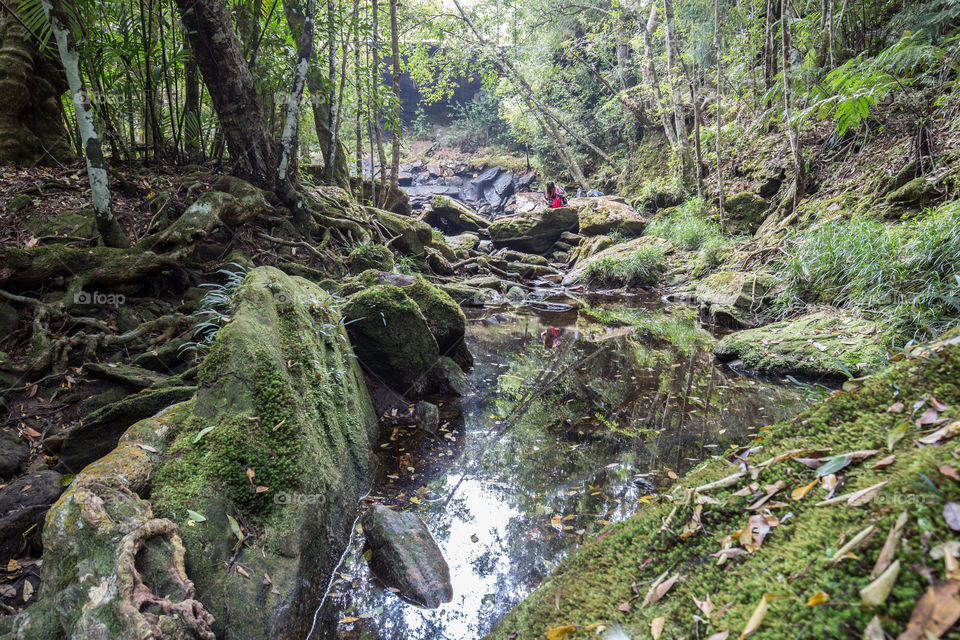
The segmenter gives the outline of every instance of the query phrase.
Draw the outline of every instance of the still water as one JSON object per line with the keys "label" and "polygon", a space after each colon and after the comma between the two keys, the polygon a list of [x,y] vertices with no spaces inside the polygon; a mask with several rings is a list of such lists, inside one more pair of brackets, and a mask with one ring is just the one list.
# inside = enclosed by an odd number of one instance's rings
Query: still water
{"label": "still water", "polygon": [[381,473],[366,504],[381,502],[416,511],[428,526],[450,566],[454,600],[432,610],[407,603],[377,582],[365,563],[362,529],[358,526],[317,617],[312,639],[472,639],[488,634],[500,618],[540,584],[561,559],[613,523],[643,509],[652,496],[704,460],[750,441],[759,428],[797,412],[805,401],[795,385],[740,376],[716,362],[711,353],[715,338],[690,308],[653,299],[628,306],[602,305],[556,314],[517,309],[488,310],[468,318],[467,342],[476,360],[464,396],[441,404],[441,432],[435,437],[409,427],[387,428],[377,448],[382,458]]}

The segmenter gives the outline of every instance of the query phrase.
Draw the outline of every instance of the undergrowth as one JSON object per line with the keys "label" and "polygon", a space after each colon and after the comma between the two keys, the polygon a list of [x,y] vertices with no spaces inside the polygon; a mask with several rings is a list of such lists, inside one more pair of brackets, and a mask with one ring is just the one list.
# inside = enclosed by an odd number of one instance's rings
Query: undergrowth
{"label": "undergrowth", "polygon": [[651,235],[666,239],[676,246],[689,251],[697,251],[697,259],[693,269],[693,276],[699,277],[720,265],[727,251],[737,240],[723,235],[718,224],[710,218],[704,202],[699,198],[691,198],[651,224],[647,232]]}
{"label": "undergrowth", "polygon": [[806,304],[829,304],[860,311],[883,318],[907,339],[930,339],[955,326],[960,318],[960,204],[951,203],[928,212],[917,221],[895,225],[864,219],[833,219],[787,241],[784,255],[774,264],[787,288],[778,301],[784,314]]}
{"label": "undergrowth", "polygon": [[592,282],[615,286],[649,286],[657,283],[660,277],[666,271],[665,254],[663,247],[653,246],[643,246],[624,256],[609,256],[595,260],[586,267],[586,277]]}

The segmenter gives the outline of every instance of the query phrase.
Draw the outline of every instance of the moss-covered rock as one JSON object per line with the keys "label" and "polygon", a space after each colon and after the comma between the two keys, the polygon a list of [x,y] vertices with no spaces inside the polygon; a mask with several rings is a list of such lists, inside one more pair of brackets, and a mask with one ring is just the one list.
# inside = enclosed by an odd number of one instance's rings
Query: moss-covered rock
{"label": "moss-covered rock", "polygon": [[[101,637],[213,638],[211,632],[252,639],[306,637],[318,602],[347,541],[358,497],[366,490],[376,420],[362,374],[331,296],[311,283],[267,266],[250,271],[235,296],[232,320],[220,330],[199,374],[200,387],[195,398],[171,411],[137,423],[125,433],[116,449],[78,474],[73,486],[50,512],[44,532],[44,590],[42,599],[21,618],[30,638]],[[168,597],[172,603],[139,605],[144,594]],[[178,630],[190,615],[195,621],[192,636]],[[245,538],[239,551],[232,518]],[[142,545],[125,553],[129,540]],[[146,593],[135,581],[147,581]]]}
{"label": "moss-covered rock", "polygon": [[424,214],[421,219],[431,225],[447,233],[476,232],[489,226],[489,221],[465,204],[447,197],[438,195],[431,200],[432,209]]}
{"label": "moss-covered rock", "polygon": [[764,272],[722,271],[708,276],[698,282],[695,291],[695,297],[703,310],[719,322],[744,327],[756,326],[760,321],[760,313],[772,299],[775,279],[771,274]]}
{"label": "moss-covered rock", "polygon": [[502,217],[495,220],[488,228],[489,235],[495,246],[506,247],[529,253],[542,254],[546,253],[565,231],[575,231],[578,226],[578,211],[570,206],[556,209],[548,209]]}
{"label": "moss-covered rock", "polygon": [[455,236],[450,236],[446,237],[446,243],[456,251],[467,251],[475,249],[479,243],[479,238],[477,235],[469,233],[465,233]]}
{"label": "moss-covered rock", "polygon": [[434,368],[440,355],[439,347],[418,304],[406,294],[403,288],[390,284],[378,284],[364,289],[350,297],[343,311],[347,326],[357,357],[366,368],[383,379],[389,385],[404,392],[411,388],[423,390],[431,386],[430,373]]}
{"label": "moss-covered rock", "polygon": [[823,311],[806,315],[794,320],[778,322],[761,327],[737,332],[725,336],[716,346],[715,353],[722,361],[740,360],[742,366],[750,370],[771,374],[784,374],[817,378],[842,379],[874,372],[886,362],[892,338],[879,323],[837,311]]}
{"label": "moss-covered rock", "polygon": [[42,237],[48,241],[55,241],[56,236],[62,236],[66,238],[96,238],[98,235],[93,210],[81,210],[79,211],[64,211],[52,216],[45,213],[37,213],[27,216],[24,222],[24,226],[37,237]]}
{"label": "moss-covered rock", "polygon": [[[599,278],[598,283],[619,286],[628,284],[639,285],[650,285],[655,283],[665,270],[664,256],[671,248],[669,241],[650,236],[646,236],[626,242],[610,246],[593,254],[589,257],[578,262],[564,277],[562,282],[565,286],[588,281],[596,274],[601,266],[611,274],[611,278]],[[637,263],[636,278],[629,276],[626,272],[639,253],[644,254],[644,264]],[[654,252],[659,252],[659,259],[648,264],[645,258],[648,252],[652,258]],[[623,271],[623,278],[612,277],[619,271]],[[646,271],[647,278],[641,271]]]}
{"label": "moss-covered rock", "polygon": [[[926,431],[915,425],[916,417],[939,402],[948,406],[937,413],[946,426],[960,418],[960,337],[955,333],[947,339],[913,350],[912,354],[868,379],[853,391],[833,394],[794,418],[762,431],[747,455],[748,474],[722,456],[709,460],[658,500],[640,507],[636,515],[612,526],[561,563],[543,585],[503,619],[489,637],[493,640],[545,638],[551,629],[568,627],[563,637],[574,640],[596,637],[596,624],[621,623],[629,636],[643,637],[657,618],[666,619],[667,638],[741,634],[766,594],[780,597],[766,601],[766,614],[754,637],[783,640],[799,637],[860,637],[875,615],[888,638],[903,632],[920,597],[945,579],[944,559],[930,551],[953,537],[943,516],[946,502],[959,499],[958,483],[937,471],[941,464],[956,465],[953,446],[918,446],[915,440]],[[860,590],[872,582],[871,574],[892,527],[904,513],[903,543],[894,547],[893,559],[903,566],[882,606],[860,606]],[[792,459],[809,457],[815,449],[831,455],[876,450],[875,457],[850,463],[842,473],[846,483],[837,493],[841,500],[824,505],[829,489],[818,485],[816,471]],[[645,595],[659,575],[664,580],[675,575],[679,578],[657,601],[641,606]],[[850,553],[834,558],[841,546],[872,525],[876,530]],[[770,527],[761,545],[751,530],[751,515]],[[770,492],[776,492],[760,511],[746,509]],[[872,464],[890,453],[896,456],[890,466]],[[696,606],[709,597],[708,614]],[[860,490],[869,490],[857,500],[848,497]],[[726,548],[728,557],[720,563],[718,553]]]}
{"label": "moss-covered rock", "polygon": [[724,206],[727,227],[732,233],[753,235],[759,228],[767,214],[769,203],[766,199],[752,192],[741,192],[727,197],[724,201]]}
{"label": "moss-covered rock", "polygon": [[594,236],[607,233],[614,230],[618,230],[637,237],[643,233],[646,221],[635,209],[620,198],[615,196],[603,196],[605,197],[571,199],[570,206],[578,210],[579,233],[585,236]]}
{"label": "moss-covered rock", "polygon": [[427,224],[417,219],[383,210],[368,207],[367,209],[378,223],[388,231],[393,240],[390,246],[409,256],[422,256],[424,252],[424,246],[431,244],[433,237],[433,229]]}
{"label": "moss-covered rock", "polygon": [[20,194],[12,197],[6,202],[5,207],[6,211],[13,213],[27,208],[33,205],[32,199],[27,194]]}
{"label": "moss-covered rock", "polygon": [[424,317],[431,332],[436,340],[440,354],[448,356],[465,369],[473,366],[473,358],[464,341],[466,322],[465,316],[461,308],[453,298],[440,288],[429,283],[421,276],[416,276],[415,282],[404,289],[405,293],[416,303]]}
{"label": "moss-covered rock", "polygon": [[246,181],[232,176],[221,176],[214,184],[214,188],[228,194],[234,198],[236,202],[228,201],[229,205],[221,208],[218,215],[225,224],[238,225],[248,221],[260,214],[268,212],[273,208],[268,201],[266,192]]}

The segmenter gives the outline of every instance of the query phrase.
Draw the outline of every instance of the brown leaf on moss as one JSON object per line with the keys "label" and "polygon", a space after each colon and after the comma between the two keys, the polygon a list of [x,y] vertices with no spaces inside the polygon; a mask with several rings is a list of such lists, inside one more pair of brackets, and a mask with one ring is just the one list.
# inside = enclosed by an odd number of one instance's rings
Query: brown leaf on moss
{"label": "brown leaf on moss", "polygon": [[929,588],[925,594],[917,601],[905,630],[898,636],[898,640],[924,640],[930,636],[937,638],[941,637],[960,617],[960,581],[948,580]]}

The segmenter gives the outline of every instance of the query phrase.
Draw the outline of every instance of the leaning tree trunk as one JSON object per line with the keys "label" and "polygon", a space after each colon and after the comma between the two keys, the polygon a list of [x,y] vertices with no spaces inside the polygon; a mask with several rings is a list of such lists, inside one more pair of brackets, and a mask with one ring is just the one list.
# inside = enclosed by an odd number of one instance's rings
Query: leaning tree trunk
{"label": "leaning tree trunk", "polygon": [[59,53],[65,69],[76,112],[76,116],[86,163],[97,227],[105,245],[124,248],[129,246],[129,240],[123,232],[112,210],[106,163],[102,151],[100,140],[97,134],[90,103],[86,98],[86,92],[79,64],[79,53],[70,31],[69,21],[64,12],[59,0],[41,0],[45,14],[57,42]]}
{"label": "leaning tree trunk", "polygon": [[316,0],[308,0],[304,22],[304,26],[299,45],[293,83],[288,102],[285,121],[282,132],[275,179],[277,196],[288,205],[297,206],[299,199],[289,177],[292,164],[290,160],[296,158],[298,143],[300,107],[309,66],[313,55],[313,42],[316,7]]}
{"label": "leaning tree trunk", "polygon": [[790,41],[790,16],[788,0],[781,0],[781,29],[782,37],[781,48],[784,85],[784,125],[787,131],[790,148],[795,170],[795,180],[790,208],[791,212],[795,211],[798,200],[802,197],[805,186],[805,169],[799,148],[799,131],[793,116],[793,105],[792,84],[789,61]]}
{"label": "leaning tree trunk", "polygon": [[649,18],[645,24],[641,22],[640,27],[642,38],[645,63],[642,69],[645,81],[652,91],[656,110],[660,117],[665,136],[672,149],[677,147],[677,137],[672,123],[665,108],[659,85],[660,80],[655,67],[653,51],[653,35],[656,30],[658,20],[657,15],[657,3],[652,1]]}
{"label": "leaning tree trunk", "polygon": [[253,76],[244,58],[240,43],[231,20],[227,3],[216,0],[176,0],[178,10],[203,78],[218,116],[233,166],[234,173],[262,188],[272,190],[275,182],[276,156],[276,145],[267,125],[261,101],[257,93]]}
{"label": "leaning tree trunk", "polygon": [[719,0],[714,0],[714,45],[716,60],[716,123],[715,138],[717,177],[718,201],[721,231],[725,229],[724,194],[724,184],[722,168],[722,146],[721,142],[722,106],[722,69],[721,46],[719,18]]}

